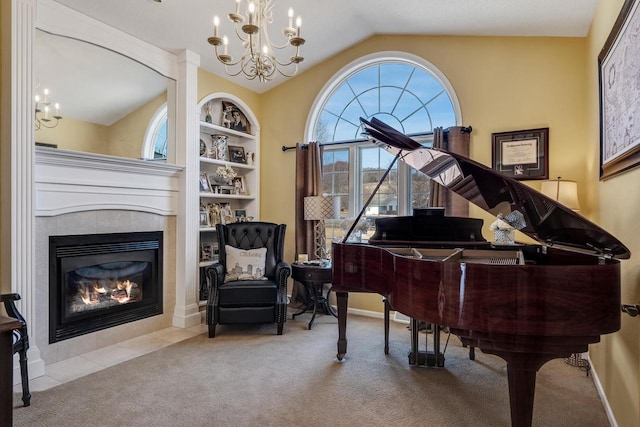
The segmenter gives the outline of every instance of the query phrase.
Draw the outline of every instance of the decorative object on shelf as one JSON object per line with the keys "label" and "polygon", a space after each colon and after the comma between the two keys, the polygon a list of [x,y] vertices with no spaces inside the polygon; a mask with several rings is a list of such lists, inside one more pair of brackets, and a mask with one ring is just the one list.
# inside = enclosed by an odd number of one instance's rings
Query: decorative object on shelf
{"label": "decorative object on shelf", "polygon": [[496,133],[492,133],[492,168],[509,177],[520,180],[548,179],[549,160],[548,151],[548,142],[549,128],[527,130]]}
{"label": "decorative object on shelf", "polygon": [[571,209],[576,212],[580,211],[578,196],[577,184],[575,181],[563,180],[559,176],[556,180],[551,180],[543,181],[541,185],[541,193]]}
{"label": "decorative object on shelf", "polygon": [[237,176],[232,180],[233,190],[233,194],[239,195],[243,195],[247,194],[246,181],[244,176]]}
{"label": "decorative object on shelf", "polygon": [[231,185],[232,181],[237,175],[236,171],[232,167],[228,165],[223,165],[225,166],[220,166],[216,168],[216,172],[215,173],[214,178],[217,183],[221,185]]}
{"label": "decorative object on shelf", "polygon": [[604,180],[636,167],[640,164],[640,138],[638,138],[637,120],[640,115],[640,88],[637,83],[640,60],[640,48],[637,40],[640,29],[640,0],[626,0],[598,57],[600,97],[600,180]]}
{"label": "decorative object on shelf", "polygon": [[211,107],[210,103],[207,102],[204,107],[205,111],[205,122],[210,123],[212,123]]}
{"label": "decorative object on shelf", "polygon": [[210,192],[213,190],[212,189],[209,182],[208,174],[205,172],[201,172],[199,181],[200,183],[200,191]]}
{"label": "decorative object on shelf", "polygon": [[[53,103],[54,107],[54,111],[51,111],[51,105],[52,103],[49,97],[49,89],[45,88],[43,90],[43,97],[42,99],[38,93],[34,96],[35,104],[34,126],[36,131],[41,129],[41,127],[50,128],[55,128],[63,117],[60,114],[60,107],[59,103]],[[37,91],[39,84],[35,86]]]}
{"label": "decorative object on shelf", "polygon": [[207,145],[203,139],[200,139],[200,156],[204,156],[209,157],[207,156],[207,152],[208,148]]}
{"label": "decorative object on shelf", "polygon": [[246,163],[248,166],[252,166],[254,165],[255,157],[255,153],[250,151],[247,151],[246,154]]}
{"label": "decorative object on shelf", "polygon": [[[365,219],[361,218],[356,225],[353,230],[347,241],[348,242],[354,242],[358,243],[362,241],[362,236],[369,231],[369,225]],[[346,235],[356,218],[347,218],[341,221],[340,225],[343,235]]]}
{"label": "decorative object on shelf", "polygon": [[314,231],[315,255],[318,260],[326,260],[328,257],[326,245],[326,238],[325,233],[324,220],[336,218],[339,216],[339,199],[332,196],[309,196],[304,198],[303,202],[304,208],[304,220],[316,220]]}
{"label": "decorative object on shelf", "polygon": [[[257,78],[262,82],[270,80],[278,73],[287,78],[297,74],[298,64],[304,60],[300,53],[300,46],[306,42],[300,37],[301,19],[298,15],[296,22],[296,28],[293,27],[293,8],[288,9],[288,26],[283,28],[282,32],[286,39],[281,45],[273,43],[268,31],[268,25],[273,23],[273,8],[276,0],[249,0],[247,9],[244,14],[240,13],[240,0],[236,0],[236,6],[235,13],[229,13],[228,18],[234,25],[235,32],[240,42],[243,51],[237,62],[228,52],[229,39],[225,36],[221,37],[218,35],[220,22],[217,15],[213,19],[214,31],[213,36],[208,38],[208,43],[214,46],[216,58],[223,64],[228,75],[236,76],[242,73],[250,80]],[[282,61],[275,55],[275,51],[284,49],[290,45],[293,49],[293,55]],[[223,53],[219,52],[219,46],[223,46]],[[247,23],[243,24],[246,15]]]}
{"label": "decorative object on shelf", "polygon": [[212,150],[210,155],[208,157],[224,161],[228,161],[227,150],[228,143],[227,142],[227,136],[219,134],[214,134],[210,136],[212,141],[211,144]]}
{"label": "decorative object on shelf", "polygon": [[240,146],[228,146],[229,159],[231,162],[238,163],[246,163],[246,160],[244,148]]}
{"label": "decorative object on shelf", "polygon": [[511,245],[515,244],[515,230],[519,230],[525,227],[524,216],[518,211],[514,211],[506,215],[500,214],[497,215],[497,219],[489,226],[490,230],[494,231],[494,241],[496,244]]}
{"label": "decorative object on shelf", "polygon": [[208,203],[206,206],[206,210],[210,218],[209,220],[210,222],[210,226],[216,227],[214,226],[220,223],[220,212],[221,208],[220,204],[216,203]]}

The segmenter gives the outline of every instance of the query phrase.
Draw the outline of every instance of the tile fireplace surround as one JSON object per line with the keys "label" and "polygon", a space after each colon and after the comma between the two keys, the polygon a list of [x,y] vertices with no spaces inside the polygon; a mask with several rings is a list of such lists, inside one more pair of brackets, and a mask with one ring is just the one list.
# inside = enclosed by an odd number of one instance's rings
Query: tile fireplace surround
{"label": "tile fireplace surround", "polygon": [[[35,231],[36,239],[35,256],[34,313],[35,325],[29,325],[30,332],[40,353],[40,359],[48,366],[89,352],[171,327],[176,299],[176,210],[179,178],[182,168],[166,164],[38,147],[36,151],[35,186]],[[140,231],[162,231],[164,235],[163,255],[163,313],[158,315],[58,342],[49,345],[49,265],[49,236],[106,233],[139,232]],[[35,369],[41,373],[44,369]]]}

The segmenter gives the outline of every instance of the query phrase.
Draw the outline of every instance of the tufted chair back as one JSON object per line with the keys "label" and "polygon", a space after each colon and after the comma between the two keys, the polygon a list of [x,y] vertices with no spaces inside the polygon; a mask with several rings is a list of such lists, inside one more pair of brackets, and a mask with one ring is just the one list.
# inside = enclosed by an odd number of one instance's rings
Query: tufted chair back
{"label": "tufted chair back", "polygon": [[244,250],[267,248],[265,267],[265,276],[274,280],[277,264],[283,260],[284,238],[286,225],[263,222],[241,222],[223,225],[218,224],[217,229],[219,245],[219,263],[226,266],[226,254],[224,250],[225,245],[229,245]]}

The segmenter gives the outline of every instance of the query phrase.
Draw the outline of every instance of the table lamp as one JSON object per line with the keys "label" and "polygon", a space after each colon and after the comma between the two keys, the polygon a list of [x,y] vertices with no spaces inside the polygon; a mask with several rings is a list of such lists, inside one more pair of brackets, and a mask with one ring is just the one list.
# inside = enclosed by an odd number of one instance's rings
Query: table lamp
{"label": "table lamp", "polygon": [[578,212],[580,209],[578,198],[577,184],[575,181],[563,180],[559,177],[555,180],[551,180],[543,181],[541,185],[541,193],[552,199],[557,201],[572,210]]}
{"label": "table lamp", "polygon": [[324,220],[336,218],[339,216],[339,198],[331,196],[309,196],[304,198],[304,220],[316,220],[317,222],[314,227],[314,234],[315,254],[317,259],[324,260],[328,258],[327,253]]}

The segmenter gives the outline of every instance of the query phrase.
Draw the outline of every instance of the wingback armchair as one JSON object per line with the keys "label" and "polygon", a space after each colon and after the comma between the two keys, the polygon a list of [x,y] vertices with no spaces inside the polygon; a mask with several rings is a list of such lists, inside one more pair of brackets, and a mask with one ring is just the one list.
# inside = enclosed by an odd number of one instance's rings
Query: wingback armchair
{"label": "wingback armchair", "polygon": [[291,266],[283,261],[284,241],[286,225],[263,222],[241,222],[216,226],[219,249],[219,261],[208,268],[207,273],[209,284],[209,292],[206,309],[206,321],[208,325],[210,338],[215,337],[216,324],[277,323],[277,334],[282,335],[287,311],[287,280],[291,273]]}

